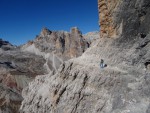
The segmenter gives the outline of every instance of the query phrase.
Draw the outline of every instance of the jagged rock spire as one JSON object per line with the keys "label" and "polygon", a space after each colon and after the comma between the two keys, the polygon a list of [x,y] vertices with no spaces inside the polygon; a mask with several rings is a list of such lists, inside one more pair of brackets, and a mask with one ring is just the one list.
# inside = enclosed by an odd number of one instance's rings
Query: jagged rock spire
{"label": "jagged rock spire", "polygon": [[40,35],[42,37],[44,37],[51,34],[53,32],[48,29],[49,28],[44,27],[41,32]]}

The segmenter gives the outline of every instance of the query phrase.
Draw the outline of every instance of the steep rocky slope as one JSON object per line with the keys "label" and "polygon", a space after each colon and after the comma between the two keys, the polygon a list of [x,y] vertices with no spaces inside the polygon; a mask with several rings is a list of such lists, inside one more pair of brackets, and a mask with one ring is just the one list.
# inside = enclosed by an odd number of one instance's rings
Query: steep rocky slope
{"label": "steep rocky slope", "polygon": [[[150,113],[150,65],[150,50],[149,52],[150,44],[150,33],[149,35],[150,23],[149,19],[150,13],[150,0],[112,0],[108,1],[104,0],[98,0],[100,16],[101,34],[101,38],[96,41],[95,45],[88,49],[81,57],[70,60],[61,65],[61,66],[56,74],[50,74],[43,76],[38,76],[34,81],[29,84],[29,87],[23,90],[23,95],[24,99],[21,106],[20,110],[24,113],[91,113]],[[107,65],[104,69],[100,69],[99,66],[100,59],[104,59],[104,60]],[[114,37],[112,38],[105,38],[107,37]]]}
{"label": "steep rocky slope", "polygon": [[[145,68],[145,63],[147,62],[145,58],[149,57],[148,47],[149,49],[150,44],[141,50],[137,50],[138,45],[136,44],[132,47],[128,49],[124,49],[119,46],[110,46],[115,42],[111,39],[102,39],[96,46],[89,49],[80,57],[76,59],[73,59],[68,62],[64,63],[59,70],[58,74],[52,75],[39,76],[31,83],[30,83],[29,87],[23,91],[23,95],[24,99],[21,109],[26,113],[37,113],[35,112],[44,113],[66,113],[99,113],[103,112],[110,113],[149,113],[149,80],[150,76],[149,74],[149,70]],[[99,62],[102,57],[107,65],[107,67],[103,69],[99,69]],[[143,50],[148,52],[144,55],[142,52]],[[140,56],[143,55],[142,59]]]}
{"label": "steep rocky slope", "polygon": [[30,81],[31,81],[36,77],[34,76],[46,74],[47,72],[44,66],[45,62],[45,60],[41,57],[29,53],[23,52],[18,48],[19,47],[14,46],[8,42],[1,39],[0,42],[0,113],[17,113],[23,99],[21,95],[21,93],[22,89],[26,87]]}

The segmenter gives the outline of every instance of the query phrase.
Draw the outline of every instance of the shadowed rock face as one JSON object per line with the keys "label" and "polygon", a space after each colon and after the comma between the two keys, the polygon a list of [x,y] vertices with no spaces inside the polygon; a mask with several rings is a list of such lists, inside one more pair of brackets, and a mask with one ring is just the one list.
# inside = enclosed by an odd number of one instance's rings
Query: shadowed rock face
{"label": "shadowed rock face", "polygon": [[[150,25],[149,27],[150,20],[148,19],[150,15],[150,1],[148,0],[99,0],[100,19],[101,31],[101,37],[111,37],[109,38],[101,38],[97,40],[97,43],[91,47],[80,57],[72,59],[62,64],[55,75],[51,74],[41,77],[37,77],[27,88],[23,90],[23,95],[24,99],[21,107],[21,111],[25,113],[38,113],[36,112],[45,113],[149,113],[150,109],[150,52],[149,50],[150,46]],[[99,67],[100,59],[103,59],[105,64],[107,64],[107,67],[102,69]]]}
{"label": "shadowed rock face", "polygon": [[19,108],[23,99],[21,95],[22,89],[26,87],[27,87],[28,83],[32,81],[37,75],[42,75],[47,73],[47,71],[44,66],[45,62],[45,60],[41,57],[30,53],[24,52],[23,52],[17,47],[13,46],[13,45],[6,41],[0,40],[0,113],[18,113]]}
{"label": "shadowed rock face", "polygon": [[[0,75],[0,111],[3,113],[17,113],[21,104],[21,103],[23,99],[21,95],[21,93],[22,89],[26,87],[30,81],[31,82],[37,75],[42,74],[42,75],[45,73],[39,73],[35,71],[30,72],[30,69],[27,69],[27,73],[26,70],[21,70],[24,68],[17,70],[19,69],[12,69],[13,68],[5,65],[5,64],[6,62],[2,64],[4,65],[3,67],[1,63],[0,70],[1,70]],[[42,67],[43,66],[41,66],[38,71],[40,71]],[[33,66],[34,68],[39,69],[35,67],[37,66]],[[11,69],[9,69],[10,67]]]}
{"label": "shadowed rock face", "polygon": [[16,48],[16,47],[11,44],[7,41],[3,41],[5,40],[0,39],[0,49],[4,50],[8,50]]}

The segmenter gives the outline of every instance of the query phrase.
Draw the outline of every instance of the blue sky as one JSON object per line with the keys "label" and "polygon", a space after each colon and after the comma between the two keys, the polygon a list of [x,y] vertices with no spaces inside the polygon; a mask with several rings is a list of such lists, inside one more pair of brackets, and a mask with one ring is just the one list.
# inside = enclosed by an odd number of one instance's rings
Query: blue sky
{"label": "blue sky", "polygon": [[76,26],[83,32],[81,33],[86,33],[92,31],[97,31],[99,30],[98,19],[98,11],[97,0],[0,0],[0,38],[1,38],[10,42],[13,44],[18,45],[26,43],[28,40],[32,40],[34,39],[36,35],[38,35],[43,27],[46,27],[51,30],[61,30],[70,31],[70,28]]}

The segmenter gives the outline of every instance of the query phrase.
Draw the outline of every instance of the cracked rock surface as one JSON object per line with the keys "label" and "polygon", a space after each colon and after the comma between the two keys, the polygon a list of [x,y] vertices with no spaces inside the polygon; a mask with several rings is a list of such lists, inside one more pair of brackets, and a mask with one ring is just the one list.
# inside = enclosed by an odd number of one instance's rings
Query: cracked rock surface
{"label": "cracked rock surface", "polygon": [[[141,49],[137,49],[138,46],[136,42],[131,48],[125,49],[121,48],[121,46],[113,46],[116,40],[112,39],[99,39],[96,45],[88,49],[80,58],[72,59],[62,64],[57,73],[53,75],[38,76],[34,81],[29,84],[29,87],[23,90],[23,97],[24,99],[22,103],[21,110],[24,113],[71,113],[133,113],[149,113],[150,97],[150,89],[149,85],[150,71],[148,67],[149,66],[145,67],[145,63],[149,61],[144,59],[149,57],[149,49],[150,45],[148,42],[147,46]],[[104,59],[104,62],[108,65],[103,69],[99,68],[100,59]],[[140,57],[142,51],[146,51],[146,54],[144,54]],[[139,38],[136,40],[140,42]],[[149,39],[150,37],[146,37]]]}

